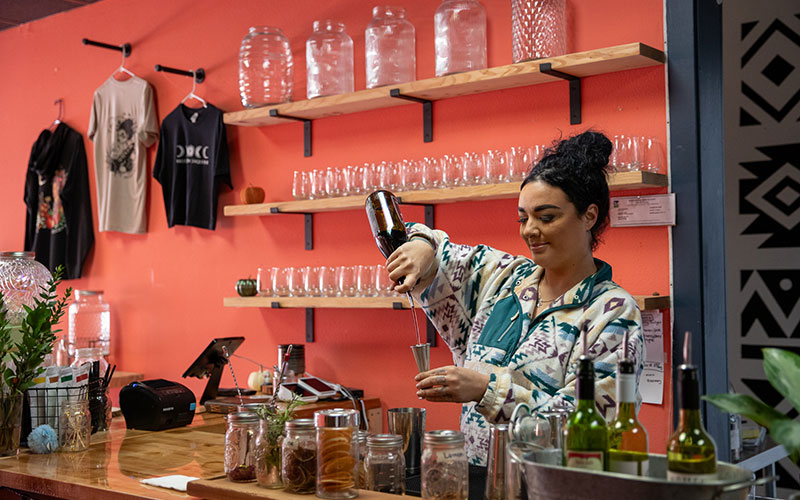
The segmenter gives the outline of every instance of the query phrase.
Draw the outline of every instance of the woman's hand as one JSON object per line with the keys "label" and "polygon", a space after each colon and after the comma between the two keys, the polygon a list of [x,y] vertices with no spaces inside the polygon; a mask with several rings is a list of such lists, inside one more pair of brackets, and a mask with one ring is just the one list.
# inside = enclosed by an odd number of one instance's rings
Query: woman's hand
{"label": "woman's hand", "polygon": [[[414,238],[399,247],[399,248],[390,255],[386,263],[386,267],[389,273],[389,278],[395,283],[393,290],[399,293],[405,293],[413,290],[417,284],[423,283],[425,288],[435,273],[435,252],[429,243]],[[396,282],[405,276],[402,285]]]}
{"label": "woman's hand", "polygon": [[414,378],[417,382],[417,396],[433,402],[478,402],[482,399],[490,381],[490,375],[486,375],[467,368],[452,366],[447,366],[420,373]]}

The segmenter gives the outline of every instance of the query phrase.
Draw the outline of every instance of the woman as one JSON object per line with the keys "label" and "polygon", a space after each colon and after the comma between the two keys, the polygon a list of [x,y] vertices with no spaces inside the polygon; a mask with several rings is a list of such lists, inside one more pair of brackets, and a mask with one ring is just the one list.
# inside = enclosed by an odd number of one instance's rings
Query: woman
{"label": "woman", "polygon": [[604,135],[589,131],[563,141],[545,155],[523,180],[518,203],[520,234],[532,253],[532,259],[511,255],[483,245],[473,247],[451,243],[447,234],[420,224],[408,224],[409,240],[390,256],[386,263],[392,280],[405,276],[404,282],[395,286],[397,292],[412,291],[452,352],[454,365],[417,374],[417,395],[433,402],[463,402],[461,423],[471,464],[485,465],[488,442],[488,423],[505,423],[518,402],[525,402],[537,410],[573,406],[575,390],[574,363],[582,352],[581,331],[587,333],[588,354],[595,359],[597,406],[608,420],[615,410],[615,367],[626,330],[629,334],[629,348],[641,371],[643,352],[640,311],[633,297],[612,281],[611,267],[591,255],[608,223],[609,199],[606,170],[612,145]]}

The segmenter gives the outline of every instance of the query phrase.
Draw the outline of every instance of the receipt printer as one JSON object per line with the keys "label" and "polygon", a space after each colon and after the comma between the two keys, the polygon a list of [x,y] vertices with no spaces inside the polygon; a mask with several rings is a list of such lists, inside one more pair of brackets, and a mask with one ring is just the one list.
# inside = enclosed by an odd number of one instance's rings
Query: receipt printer
{"label": "receipt printer", "polygon": [[181,384],[161,379],[148,380],[132,382],[120,390],[119,399],[120,406],[128,429],[135,429],[155,431],[188,425],[192,422],[195,411],[196,401],[193,392]]}

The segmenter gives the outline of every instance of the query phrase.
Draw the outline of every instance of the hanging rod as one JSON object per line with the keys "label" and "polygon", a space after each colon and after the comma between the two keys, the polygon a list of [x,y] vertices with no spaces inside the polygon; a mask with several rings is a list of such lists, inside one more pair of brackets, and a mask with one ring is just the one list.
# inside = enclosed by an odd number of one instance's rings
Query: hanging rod
{"label": "hanging rod", "polygon": [[161,71],[176,74],[187,76],[191,77],[194,76],[197,83],[202,83],[205,78],[205,71],[203,68],[199,68],[193,72],[192,70],[183,70],[156,64],[155,67],[155,71]]}
{"label": "hanging rod", "polygon": [[130,57],[132,49],[130,43],[126,43],[122,45],[114,45],[96,41],[90,40],[84,37],[81,42],[85,45],[91,45],[112,50],[121,51],[124,57]]}

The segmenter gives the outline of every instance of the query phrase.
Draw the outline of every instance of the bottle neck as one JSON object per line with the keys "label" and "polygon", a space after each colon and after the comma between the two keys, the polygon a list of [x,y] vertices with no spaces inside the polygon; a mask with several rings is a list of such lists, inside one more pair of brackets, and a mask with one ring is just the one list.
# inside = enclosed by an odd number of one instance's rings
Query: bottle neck
{"label": "bottle neck", "polygon": [[680,409],[679,413],[679,417],[678,428],[703,428],[702,420],[701,415],[699,409]]}
{"label": "bottle neck", "polygon": [[682,410],[699,410],[699,391],[698,376],[696,367],[689,365],[681,365],[678,369],[678,396],[679,408]]}
{"label": "bottle neck", "polygon": [[582,406],[582,403],[587,402],[594,404],[595,393],[594,386],[595,380],[593,363],[589,357],[581,356],[578,362],[578,367],[576,375],[576,397],[578,401],[578,406]]}

